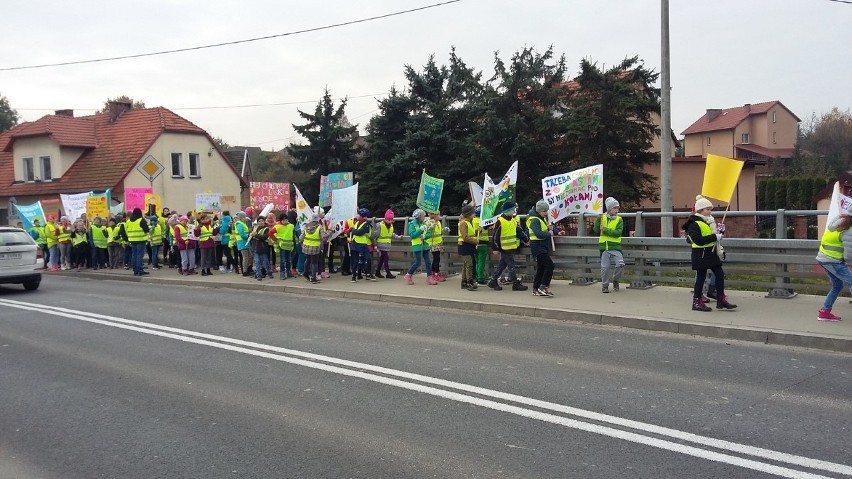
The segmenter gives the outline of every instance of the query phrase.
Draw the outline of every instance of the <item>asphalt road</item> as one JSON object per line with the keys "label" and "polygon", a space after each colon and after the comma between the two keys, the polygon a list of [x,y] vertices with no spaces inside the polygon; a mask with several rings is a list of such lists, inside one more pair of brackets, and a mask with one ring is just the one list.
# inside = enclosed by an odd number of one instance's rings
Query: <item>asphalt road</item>
{"label": "asphalt road", "polygon": [[684,478],[852,477],[852,355],[521,318],[505,315],[471,315],[442,310],[271,293],[52,277],[45,277],[39,290],[30,294],[17,287],[0,287],[0,478],[138,478]]}

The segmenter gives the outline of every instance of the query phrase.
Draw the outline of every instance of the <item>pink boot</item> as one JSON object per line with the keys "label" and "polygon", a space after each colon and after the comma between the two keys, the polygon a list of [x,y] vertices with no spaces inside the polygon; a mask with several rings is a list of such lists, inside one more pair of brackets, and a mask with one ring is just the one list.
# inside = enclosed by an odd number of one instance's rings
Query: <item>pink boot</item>
{"label": "pink boot", "polygon": [[426,281],[427,285],[437,285],[438,281],[436,280],[434,275],[428,275]]}
{"label": "pink boot", "polygon": [[404,277],[406,284],[411,285],[415,284],[414,283],[413,279],[411,274],[405,274]]}

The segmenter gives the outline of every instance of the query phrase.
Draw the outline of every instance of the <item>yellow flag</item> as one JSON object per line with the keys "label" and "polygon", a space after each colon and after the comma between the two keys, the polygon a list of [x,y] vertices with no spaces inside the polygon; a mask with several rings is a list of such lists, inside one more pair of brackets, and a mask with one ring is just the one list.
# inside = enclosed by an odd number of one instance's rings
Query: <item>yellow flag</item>
{"label": "yellow flag", "polygon": [[738,181],[744,162],[739,160],[727,158],[712,154],[708,154],[706,161],[705,171],[701,194],[706,197],[712,198],[729,204]]}

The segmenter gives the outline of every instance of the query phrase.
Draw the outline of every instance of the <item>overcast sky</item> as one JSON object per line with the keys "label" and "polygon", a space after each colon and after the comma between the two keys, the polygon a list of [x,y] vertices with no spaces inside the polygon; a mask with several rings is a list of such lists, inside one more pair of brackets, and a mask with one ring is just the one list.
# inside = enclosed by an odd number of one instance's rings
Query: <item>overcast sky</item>
{"label": "overcast sky", "polygon": [[[362,131],[377,109],[377,101],[394,85],[405,88],[403,69],[407,63],[419,69],[433,53],[438,64],[446,64],[453,45],[461,59],[490,78],[495,52],[508,62],[513,53],[528,45],[542,52],[550,45],[567,59],[569,77],[577,74],[580,59],[587,58],[606,68],[634,54],[659,73],[661,63],[660,0],[463,0],[447,5],[363,23],[235,45],[140,58],[66,66],[0,72],[0,92],[27,122],[59,109],[73,108],[78,116],[94,112],[107,98],[127,95],[150,106],[165,106],[233,145],[252,145],[275,151],[298,139],[290,125],[303,123],[296,108],[312,113],[326,86],[335,98],[349,97],[346,116]],[[707,110],[778,99],[803,120],[837,107],[844,111],[852,108],[852,4],[826,0],[670,0],[672,127],[679,134]],[[1,18],[0,69],[180,49],[311,29],[436,4],[444,0],[285,1],[157,0],[133,1],[4,0]],[[289,104],[246,108],[208,108],[276,103]]]}

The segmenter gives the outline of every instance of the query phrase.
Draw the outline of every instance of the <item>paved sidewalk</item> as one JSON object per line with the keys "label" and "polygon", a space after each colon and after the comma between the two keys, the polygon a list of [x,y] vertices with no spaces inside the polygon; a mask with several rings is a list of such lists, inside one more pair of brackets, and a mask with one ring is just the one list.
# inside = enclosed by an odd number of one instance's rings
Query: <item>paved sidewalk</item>
{"label": "paved sidewalk", "polygon": [[406,285],[401,277],[351,283],[350,278],[335,274],[314,286],[301,277],[282,280],[276,278],[259,281],[239,275],[215,272],[210,276],[180,276],[175,269],[163,269],[142,277],[133,276],[131,271],[123,270],[44,273],[50,275],[144,282],[273,291],[323,297],[345,298],[456,309],[473,312],[504,313],[508,307],[518,315],[564,321],[571,321],[751,341],[848,352],[852,352],[852,305],[846,297],[838,298],[833,311],[845,319],[839,322],[819,322],[816,318],[823,296],[799,295],[791,299],[766,298],[765,293],[734,291],[729,292],[729,300],[739,307],[731,311],[695,312],[691,310],[691,289],[659,286],[644,290],[622,287],[620,292],[601,293],[599,282],[588,286],[575,286],[566,281],[554,281],[550,289],[556,296],[549,298],[531,296],[531,291],[513,292],[509,286],[498,292],[483,286],[473,292],[460,289],[460,276],[453,276],[435,286],[427,286],[423,274],[417,275],[413,286]]}

